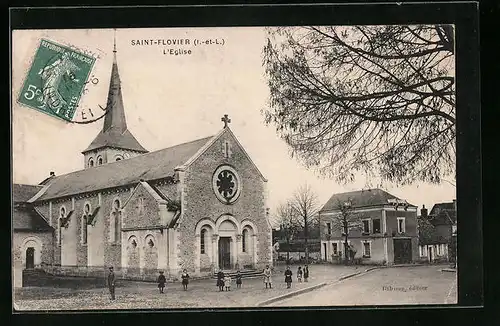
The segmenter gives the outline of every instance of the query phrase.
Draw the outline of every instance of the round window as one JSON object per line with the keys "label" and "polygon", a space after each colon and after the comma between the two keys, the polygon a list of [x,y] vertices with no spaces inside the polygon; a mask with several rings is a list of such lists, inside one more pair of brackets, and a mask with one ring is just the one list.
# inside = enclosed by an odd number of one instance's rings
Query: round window
{"label": "round window", "polygon": [[237,173],[235,169],[229,166],[220,166],[215,172],[213,176],[213,188],[216,195],[219,200],[227,204],[232,203],[237,200],[240,194],[241,190],[241,182]]}

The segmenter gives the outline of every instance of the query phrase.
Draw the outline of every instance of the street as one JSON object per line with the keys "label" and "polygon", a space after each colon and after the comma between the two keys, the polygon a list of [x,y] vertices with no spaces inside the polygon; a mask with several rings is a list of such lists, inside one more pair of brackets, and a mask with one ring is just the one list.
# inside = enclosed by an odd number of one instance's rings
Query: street
{"label": "street", "polygon": [[355,277],[347,279],[336,284],[331,284],[317,290],[274,303],[268,306],[335,306],[376,305],[400,305],[423,304],[453,304],[457,302],[456,273],[440,272],[441,266],[419,266],[417,267],[402,267],[377,269]]}

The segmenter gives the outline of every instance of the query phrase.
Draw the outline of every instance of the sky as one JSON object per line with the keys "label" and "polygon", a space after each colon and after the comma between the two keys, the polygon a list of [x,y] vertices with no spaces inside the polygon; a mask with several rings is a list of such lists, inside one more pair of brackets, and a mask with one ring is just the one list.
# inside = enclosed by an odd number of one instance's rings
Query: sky
{"label": "sky", "polygon": [[[338,184],[332,180],[324,179],[291,158],[287,144],[277,136],[274,125],[266,126],[261,110],[266,107],[269,94],[262,64],[262,50],[265,40],[265,29],[258,27],[219,28],[117,29],[116,34],[117,57],[128,129],[147,150],[153,151],[215,134],[224,126],[220,118],[227,113],[231,119],[230,127],[257,166],[268,180],[269,206],[273,215],[277,205],[290,197],[299,186],[307,183],[317,195],[319,207],[323,206],[333,193],[365,189],[378,186],[376,182],[370,184],[361,174],[352,184]],[[13,32],[12,79],[13,100],[12,109],[13,182],[27,184],[37,184],[54,172],[59,175],[82,169],[84,165],[82,152],[102,129],[102,120],[82,125],[65,122],[21,105],[15,101],[19,94],[41,38],[94,53],[97,58],[90,77],[99,82],[88,85],[88,92],[80,99],[80,106],[98,109],[99,104],[105,107],[113,56],[113,40],[115,32],[111,29],[75,30],[18,30]],[[435,203],[451,201],[456,198],[454,180],[437,185],[418,183],[405,187],[384,183],[382,188],[400,198],[420,207],[424,205],[430,209]],[[132,45],[139,40],[189,40],[190,45]],[[169,55],[169,50],[192,50],[190,55]],[[201,45],[197,41],[212,40],[213,44]]]}

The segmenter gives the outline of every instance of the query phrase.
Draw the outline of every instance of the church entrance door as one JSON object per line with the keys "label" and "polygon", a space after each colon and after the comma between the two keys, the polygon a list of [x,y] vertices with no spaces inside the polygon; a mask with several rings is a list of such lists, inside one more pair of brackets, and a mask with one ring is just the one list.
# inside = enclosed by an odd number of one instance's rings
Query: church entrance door
{"label": "church entrance door", "polygon": [[32,247],[28,247],[26,250],[26,269],[33,269],[34,267],[34,253],[35,249]]}
{"label": "church entrance door", "polygon": [[231,238],[229,237],[220,237],[219,240],[219,268],[222,269],[231,269],[231,265],[230,254],[231,256],[230,247],[230,242]]}

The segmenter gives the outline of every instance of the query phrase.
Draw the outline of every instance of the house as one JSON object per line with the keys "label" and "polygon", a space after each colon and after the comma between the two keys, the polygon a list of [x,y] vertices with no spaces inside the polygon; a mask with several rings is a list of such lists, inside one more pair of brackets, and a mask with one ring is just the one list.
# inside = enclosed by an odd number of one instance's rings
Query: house
{"label": "house", "polygon": [[[108,267],[113,266],[118,278],[155,280],[159,269],[164,271],[166,278],[177,279],[184,268],[193,276],[211,275],[216,269],[235,270],[240,268],[261,269],[272,263],[272,236],[267,204],[267,181],[229,127],[230,120],[227,115],[221,118],[224,126],[214,135],[152,152],[147,151],[132,134],[127,125],[115,50],[103,128],[83,152],[83,169],[62,175],[52,174],[39,185],[27,186],[14,185],[14,205],[13,217],[15,233],[13,251],[16,257],[12,265],[18,270],[43,262],[51,265],[51,272],[60,275],[103,277]],[[42,226],[35,239],[35,221]],[[31,238],[18,235],[22,230]],[[22,201],[15,198],[22,192]]]}
{"label": "house", "polygon": [[426,230],[419,230],[419,254],[420,258],[430,262],[442,261],[447,261],[454,262],[456,255],[456,232],[457,220],[456,199],[451,202],[438,203],[434,205],[429,214],[427,214],[427,209],[423,207],[419,218],[422,226],[427,220],[431,227]]}
{"label": "house", "polygon": [[14,184],[12,187],[13,211],[12,230],[12,253],[14,268],[14,286],[18,287],[22,286],[22,271],[28,269],[33,269],[42,265],[52,263],[53,240],[54,230],[40,212],[32,205],[27,201],[41,190],[42,186],[32,185]]}
{"label": "house", "polygon": [[347,229],[348,244],[354,247],[356,251],[356,258],[360,258],[363,263],[386,264],[395,264],[410,263],[418,259],[417,214],[417,207],[381,189],[377,188],[336,194],[331,197],[319,212],[320,218],[321,258],[325,261],[335,262],[343,258],[345,238],[345,230]]}

